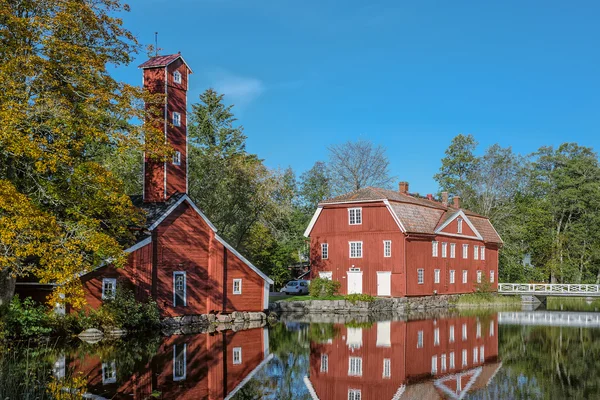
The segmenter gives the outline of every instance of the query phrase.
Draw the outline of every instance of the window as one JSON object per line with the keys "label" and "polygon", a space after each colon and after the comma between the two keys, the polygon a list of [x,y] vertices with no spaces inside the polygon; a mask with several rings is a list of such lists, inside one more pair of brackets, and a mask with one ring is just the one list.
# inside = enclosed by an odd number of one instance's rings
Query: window
{"label": "window", "polygon": [[172,163],[177,166],[181,165],[181,153],[178,151],[176,151],[173,156],[173,160]]}
{"label": "window", "polygon": [[417,270],[418,276],[418,284],[423,284],[424,282],[424,269],[419,269]]}
{"label": "window", "polygon": [[186,306],[186,272],[173,272],[173,306]]}
{"label": "window", "polygon": [[485,260],[485,247],[482,246],[480,249],[480,258],[481,260]]}
{"label": "window", "polygon": [[361,394],[361,390],[357,389],[349,389],[348,392],[348,400],[362,400]]}
{"label": "window", "polygon": [[348,375],[351,376],[362,376],[362,358],[360,357],[349,357],[349,368]]}
{"label": "window", "polygon": [[114,299],[114,298],[116,294],[116,279],[114,278],[104,278],[102,284],[102,299],[105,300],[110,299]]}
{"label": "window", "polygon": [[467,270],[463,270],[462,277],[462,283],[465,284],[468,282],[468,272]]}
{"label": "window", "polygon": [[242,348],[240,347],[237,347],[233,348],[233,363],[234,365],[238,365],[242,364]]}
{"label": "window", "polygon": [[492,270],[489,272],[490,276],[490,283],[494,283],[495,277],[495,272],[496,271]]}
{"label": "window", "polygon": [[463,244],[463,259],[468,259],[468,247],[469,245],[467,244]]}
{"label": "window", "polygon": [[435,375],[437,372],[437,355],[433,355],[431,359],[431,373]]}
{"label": "window", "polygon": [[233,294],[242,294],[242,279],[233,279]]}
{"label": "window", "polygon": [[477,260],[479,259],[479,246],[475,245],[474,246],[474,259]]}
{"label": "window", "polygon": [[181,124],[181,117],[180,113],[176,112],[173,112],[172,119],[172,124],[177,127],[179,127]]}
{"label": "window", "polygon": [[325,279],[332,280],[332,272],[330,271],[327,271],[323,272],[319,272],[319,276],[321,279]]}
{"label": "window", "polygon": [[480,363],[484,363],[485,359],[484,354],[484,346],[482,346],[484,345],[480,346],[480,352],[479,350],[480,356]]}
{"label": "window", "polygon": [[321,354],[321,361],[320,372],[328,372],[328,355],[326,354]]}
{"label": "window", "polygon": [[391,376],[391,359],[386,358],[386,359],[383,360],[383,375],[382,373],[383,378],[390,378]]}
{"label": "window", "polygon": [[466,367],[468,363],[467,356],[467,351],[468,350],[464,349],[462,351],[462,367]]}
{"label": "window", "polygon": [[440,271],[439,269],[435,269],[434,272],[434,283],[439,284],[440,282]]}
{"label": "window", "polygon": [[440,361],[441,367],[440,365],[441,372],[445,372],[447,368],[446,361],[446,354],[442,354],[441,357]]}
{"label": "window", "polygon": [[455,258],[456,254],[455,247],[456,247],[455,243],[451,243],[450,246],[450,258]]}
{"label": "window", "polygon": [[349,242],[350,244],[350,258],[362,258],[362,242]]}
{"label": "window", "polygon": [[174,83],[176,83],[180,84],[181,82],[181,78],[182,76],[180,72],[178,71],[174,71],[173,75],[173,79]]}
{"label": "window", "polygon": [[183,343],[184,344],[177,344],[173,346],[173,381],[181,381],[186,379],[186,355],[187,345]]}
{"label": "window", "polygon": [[475,347],[473,349],[473,364],[479,363],[478,362],[479,359],[478,354],[478,349],[479,348]]}
{"label": "window", "polygon": [[434,331],[434,346],[438,346],[440,343],[440,335],[439,328],[435,328]]}
{"label": "window", "polygon": [[432,241],[432,256],[434,257],[438,257],[438,242],[436,241]]}
{"label": "window", "polygon": [[350,208],[349,210],[348,208],[349,216],[349,224],[352,225],[358,225],[362,224],[362,209],[360,208]]}
{"label": "window", "polygon": [[418,330],[417,347],[418,348],[423,348],[423,332],[421,329],[419,332]]}
{"label": "window", "polygon": [[328,259],[328,244],[326,243],[322,243],[321,245],[322,259]]}
{"label": "window", "polygon": [[391,257],[391,247],[392,243],[391,240],[384,240],[384,257]]}
{"label": "window", "polygon": [[481,323],[478,319],[476,326],[476,338],[481,338],[481,332],[482,330]]}
{"label": "window", "polygon": [[116,367],[116,361],[112,360],[114,361],[108,362],[103,362],[102,365],[102,381],[103,385],[112,384],[112,383],[116,383],[117,372]]}
{"label": "window", "polygon": [[455,339],[455,332],[454,325],[451,325],[449,328],[449,341],[450,343],[454,343]]}
{"label": "window", "polygon": [[450,274],[449,281],[450,279],[450,284],[454,284],[455,282],[455,270],[450,270]]}
{"label": "window", "polygon": [[466,323],[463,323],[462,326],[462,339],[463,341],[467,340],[467,327]]}
{"label": "window", "polygon": [[482,281],[482,271],[477,271],[477,283],[481,283]]}
{"label": "window", "polygon": [[443,242],[442,245],[442,258],[446,258],[447,256],[447,243]]}
{"label": "window", "polygon": [[462,218],[458,218],[457,221],[457,233],[462,234],[463,229],[463,222]]}
{"label": "window", "polygon": [[454,352],[450,352],[449,357],[449,368],[451,369],[455,369],[455,356]]}
{"label": "window", "polygon": [[494,336],[494,321],[492,320],[490,321],[489,330],[489,335],[490,337]]}

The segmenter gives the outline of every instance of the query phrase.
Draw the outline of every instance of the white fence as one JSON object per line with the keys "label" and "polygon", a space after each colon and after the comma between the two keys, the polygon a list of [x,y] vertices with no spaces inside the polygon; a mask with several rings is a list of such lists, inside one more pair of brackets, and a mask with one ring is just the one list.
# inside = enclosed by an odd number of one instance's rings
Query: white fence
{"label": "white fence", "polygon": [[498,312],[498,323],[504,325],[521,325],[544,326],[584,327],[600,327],[600,313],[582,312],[548,312],[537,311],[533,312]]}
{"label": "white fence", "polygon": [[498,293],[503,294],[528,295],[568,296],[600,296],[600,285],[594,284],[530,284],[508,283],[499,283],[498,288]]}

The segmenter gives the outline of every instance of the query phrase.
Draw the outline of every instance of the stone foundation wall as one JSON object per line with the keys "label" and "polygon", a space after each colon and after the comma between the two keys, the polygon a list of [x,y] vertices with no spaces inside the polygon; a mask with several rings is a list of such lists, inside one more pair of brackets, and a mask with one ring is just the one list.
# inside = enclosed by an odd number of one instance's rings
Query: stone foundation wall
{"label": "stone foundation wall", "polygon": [[202,315],[190,315],[164,318],[161,322],[162,328],[162,333],[166,335],[181,334],[200,333],[220,331],[231,329],[236,331],[264,326],[267,322],[267,317],[265,313],[261,312],[234,312],[227,315],[204,314]]}

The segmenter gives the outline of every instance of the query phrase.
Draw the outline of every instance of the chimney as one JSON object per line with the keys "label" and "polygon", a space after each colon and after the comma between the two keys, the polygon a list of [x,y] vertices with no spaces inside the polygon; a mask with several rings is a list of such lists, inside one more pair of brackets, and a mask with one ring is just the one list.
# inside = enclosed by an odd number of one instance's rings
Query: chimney
{"label": "chimney", "polygon": [[453,199],[453,207],[459,209],[460,209],[460,197],[458,196],[454,196]]}
{"label": "chimney", "polygon": [[433,195],[431,194],[427,194],[426,197],[428,200],[433,201]]}
{"label": "chimney", "polygon": [[403,194],[408,194],[409,187],[409,183],[405,181],[403,181],[399,183],[399,192]]}
{"label": "chimney", "polygon": [[442,192],[442,205],[444,206],[448,206],[448,192],[444,191],[446,192]]}

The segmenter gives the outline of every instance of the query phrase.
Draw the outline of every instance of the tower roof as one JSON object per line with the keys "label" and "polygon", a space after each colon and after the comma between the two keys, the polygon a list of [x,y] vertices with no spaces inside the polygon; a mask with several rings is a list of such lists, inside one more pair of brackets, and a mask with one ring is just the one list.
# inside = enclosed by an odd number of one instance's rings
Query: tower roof
{"label": "tower roof", "polygon": [[187,64],[179,52],[178,54],[165,55],[161,55],[153,57],[138,66],[138,68],[142,68],[142,69],[163,67],[167,66],[175,61],[180,58],[187,67],[192,74],[192,71],[188,64]]}

